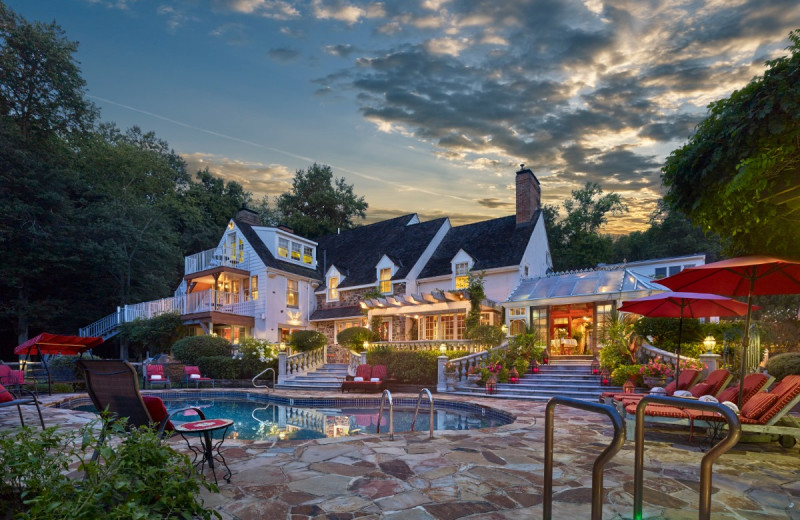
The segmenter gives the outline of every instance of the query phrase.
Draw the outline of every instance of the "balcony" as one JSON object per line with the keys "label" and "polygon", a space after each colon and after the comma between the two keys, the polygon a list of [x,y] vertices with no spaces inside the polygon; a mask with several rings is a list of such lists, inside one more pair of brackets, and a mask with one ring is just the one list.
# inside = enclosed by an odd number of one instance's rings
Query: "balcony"
{"label": "balcony", "polygon": [[197,253],[185,257],[185,275],[188,275],[220,267],[227,267],[250,271],[249,267],[248,256],[245,251],[240,251],[235,255],[231,255],[229,249],[225,248],[214,248]]}

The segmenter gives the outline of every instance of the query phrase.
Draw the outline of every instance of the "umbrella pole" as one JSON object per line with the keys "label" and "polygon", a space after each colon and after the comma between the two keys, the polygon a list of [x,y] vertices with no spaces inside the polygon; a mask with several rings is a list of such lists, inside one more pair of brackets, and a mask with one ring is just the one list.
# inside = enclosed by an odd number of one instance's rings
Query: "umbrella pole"
{"label": "umbrella pole", "polygon": [[745,323],[745,328],[743,336],[743,341],[741,357],[740,378],[737,406],[741,409],[742,405],[744,380],[746,373],[746,359],[749,346],[749,332],[751,320],[752,304],[752,298],[755,282],[755,275],[753,275],[750,280],[750,289],[748,295],[748,305]]}
{"label": "umbrella pole", "polygon": [[683,307],[681,310],[681,316],[679,320],[679,333],[677,351],[677,358],[675,376],[675,382],[676,384],[675,389],[677,390],[679,389],[680,365],[680,357],[682,338],[682,331]]}

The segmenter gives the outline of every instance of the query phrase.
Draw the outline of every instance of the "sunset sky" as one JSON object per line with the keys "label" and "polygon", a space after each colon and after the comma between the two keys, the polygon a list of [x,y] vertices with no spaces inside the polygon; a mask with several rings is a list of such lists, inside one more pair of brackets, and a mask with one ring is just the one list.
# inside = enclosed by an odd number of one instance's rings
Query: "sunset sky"
{"label": "sunset sky", "polygon": [[764,71],[764,62],[786,53],[788,31],[800,28],[800,4],[795,0],[621,0],[439,0],[370,2],[315,0],[296,2],[273,0],[9,0],[6,4],[30,21],[56,21],[79,46],[78,55],[89,99],[101,109],[102,120],[154,131],[189,162],[191,171],[207,167],[215,174],[242,184],[256,199],[288,190],[295,172],[316,162],[332,166],[335,176],[344,177],[369,204],[368,221],[416,212],[425,220],[448,215],[456,225],[514,213],[514,173],[522,162],[541,180],[543,202],[560,206],[569,193],[589,180],[622,195],[631,213],[611,220],[605,232],[619,233],[646,227],[647,218],[661,194],[660,169],[667,154],[684,143],[712,101],[726,96]]}

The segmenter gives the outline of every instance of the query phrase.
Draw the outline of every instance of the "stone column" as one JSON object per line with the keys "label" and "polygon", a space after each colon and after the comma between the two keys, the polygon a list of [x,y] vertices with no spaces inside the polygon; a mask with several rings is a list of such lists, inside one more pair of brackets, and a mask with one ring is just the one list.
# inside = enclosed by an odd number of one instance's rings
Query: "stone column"
{"label": "stone column", "polygon": [[277,384],[282,384],[285,382],[287,374],[287,353],[284,351],[280,351],[278,355],[278,375]]}
{"label": "stone column", "polygon": [[720,364],[721,356],[717,354],[710,353],[706,353],[699,356],[699,360],[707,366],[707,368],[703,370],[703,378],[707,377],[709,373],[719,368]]}
{"label": "stone column", "polygon": [[438,363],[437,384],[437,392],[442,393],[447,391],[446,377],[445,372],[445,365],[448,360],[447,356],[442,355],[437,358]]}

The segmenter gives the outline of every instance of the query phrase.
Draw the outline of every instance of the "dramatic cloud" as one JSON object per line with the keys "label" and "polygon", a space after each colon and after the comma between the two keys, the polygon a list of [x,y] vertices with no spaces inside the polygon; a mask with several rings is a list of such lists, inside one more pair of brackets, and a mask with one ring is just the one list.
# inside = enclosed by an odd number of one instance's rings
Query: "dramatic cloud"
{"label": "dramatic cloud", "polygon": [[285,166],[272,164],[268,165],[256,163],[247,163],[237,160],[216,156],[210,154],[196,153],[182,153],[181,155],[187,162],[189,171],[194,172],[203,170],[207,168],[212,174],[223,179],[227,182],[234,181],[242,185],[245,191],[251,192],[257,201],[264,196],[272,197],[290,190],[295,173]]}

